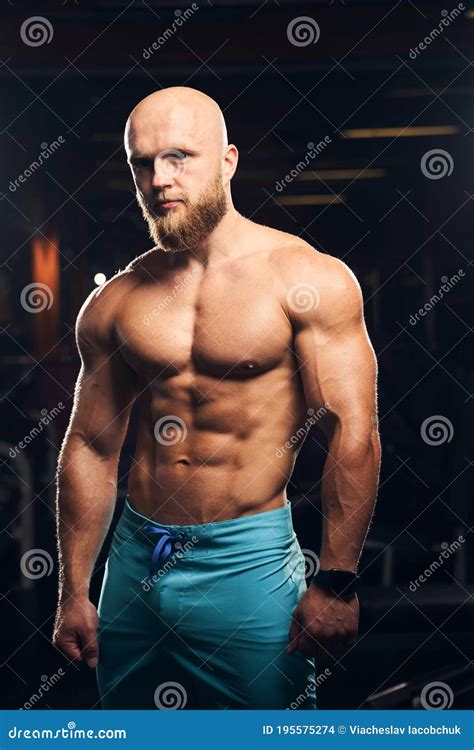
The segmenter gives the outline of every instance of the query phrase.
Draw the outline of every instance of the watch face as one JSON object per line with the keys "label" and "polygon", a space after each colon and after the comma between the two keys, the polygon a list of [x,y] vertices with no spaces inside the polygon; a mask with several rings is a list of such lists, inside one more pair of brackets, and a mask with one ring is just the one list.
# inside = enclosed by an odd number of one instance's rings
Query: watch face
{"label": "watch face", "polygon": [[335,582],[342,585],[352,583],[355,579],[355,574],[349,571],[333,570],[331,573],[331,577],[334,577]]}
{"label": "watch face", "polygon": [[337,595],[350,595],[355,589],[355,584],[358,578],[357,574],[350,571],[333,569],[325,571],[320,570],[313,580],[316,585],[326,589]]}

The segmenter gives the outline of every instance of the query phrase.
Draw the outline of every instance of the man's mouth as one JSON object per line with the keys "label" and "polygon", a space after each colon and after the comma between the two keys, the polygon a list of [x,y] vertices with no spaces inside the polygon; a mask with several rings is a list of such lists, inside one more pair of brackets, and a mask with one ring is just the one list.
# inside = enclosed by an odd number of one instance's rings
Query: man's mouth
{"label": "man's mouth", "polygon": [[174,200],[161,200],[156,202],[156,206],[159,208],[169,208],[179,204],[182,201],[178,199]]}

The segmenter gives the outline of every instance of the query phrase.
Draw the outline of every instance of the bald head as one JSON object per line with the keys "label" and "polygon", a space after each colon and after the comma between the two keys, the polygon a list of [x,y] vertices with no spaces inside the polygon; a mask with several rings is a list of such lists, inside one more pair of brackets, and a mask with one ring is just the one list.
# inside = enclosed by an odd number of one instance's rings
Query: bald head
{"label": "bald head", "polygon": [[[193,141],[201,148],[214,152],[220,151],[228,145],[226,125],[223,114],[218,104],[213,99],[197,89],[176,86],[162,89],[147,96],[137,104],[128,117],[125,130],[125,145],[128,156],[132,147],[144,138],[153,140],[158,139],[164,148],[179,148],[177,141],[184,138]],[[174,134],[175,144],[164,144],[165,136]]]}
{"label": "bald head", "polygon": [[157,243],[173,250],[198,246],[217,226],[232,204],[230,182],[237,166],[238,152],[234,144],[228,145],[224,117],[217,103],[207,95],[195,89],[186,87],[170,87],[153,93],[141,101],[129,115],[125,130],[125,145],[137,192],[137,199],[150,229],[150,233]]}

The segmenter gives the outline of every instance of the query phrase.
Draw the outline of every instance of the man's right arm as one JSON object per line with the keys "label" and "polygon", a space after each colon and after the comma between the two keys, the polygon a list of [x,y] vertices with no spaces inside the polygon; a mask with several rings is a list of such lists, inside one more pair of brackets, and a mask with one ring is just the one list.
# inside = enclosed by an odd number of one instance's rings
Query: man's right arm
{"label": "man's right arm", "polygon": [[116,498],[118,463],[133,403],[138,393],[138,376],[125,362],[114,340],[107,294],[114,292],[107,287],[93,293],[86,301],[78,316],[76,327],[76,339],[81,361],[81,368],[76,384],[73,409],[58,461],[56,515],[59,562],[59,599],[53,641],[69,658],[80,661],[85,658],[89,666],[95,667],[98,656],[96,637],[97,613],[89,598],[89,585],[94,565],[111,522]]}

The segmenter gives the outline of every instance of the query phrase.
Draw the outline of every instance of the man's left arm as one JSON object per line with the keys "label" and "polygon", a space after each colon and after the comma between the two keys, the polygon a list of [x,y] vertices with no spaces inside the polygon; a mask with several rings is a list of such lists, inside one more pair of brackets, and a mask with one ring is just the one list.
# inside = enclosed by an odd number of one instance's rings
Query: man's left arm
{"label": "man's left arm", "polygon": [[[322,571],[335,568],[355,572],[374,510],[379,480],[381,450],[378,429],[377,406],[377,362],[364,322],[362,293],[356,278],[350,269],[337,258],[306,249],[292,269],[292,284],[286,299],[286,311],[294,331],[294,346],[307,404],[315,412],[318,426],[327,437],[328,451],[321,484],[323,523],[320,565]],[[304,655],[324,657],[337,656],[355,641],[358,627],[359,603],[356,594],[339,597],[312,582],[293,613],[289,652],[299,649]],[[296,281],[295,272],[305,281]]]}

